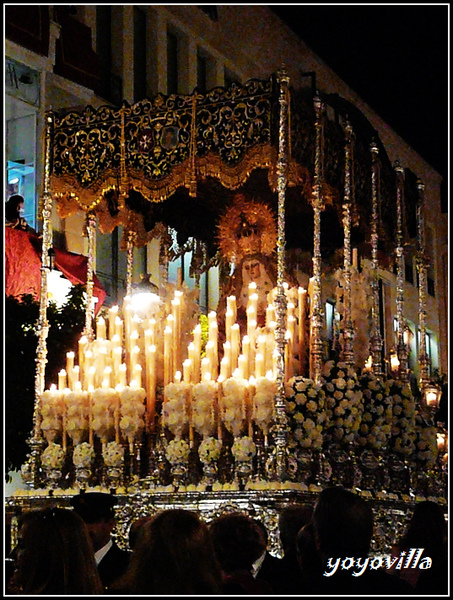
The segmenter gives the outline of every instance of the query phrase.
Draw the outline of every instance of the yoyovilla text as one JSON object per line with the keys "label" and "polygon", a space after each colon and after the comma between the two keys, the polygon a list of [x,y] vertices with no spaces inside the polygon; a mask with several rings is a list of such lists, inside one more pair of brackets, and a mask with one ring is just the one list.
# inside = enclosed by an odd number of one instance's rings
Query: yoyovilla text
{"label": "yoyovilla text", "polygon": [[424,550],[423,548],[410,548],[409,551],[402,551],[399,556],[394,557],[390,556],[382,557],[382,556],[362,558],[347,557],[345,558],[328,558],[327,563],[326,570],[323,575],[330,578],[338,569],[347,571],[352,570],[352,576],[358,577],[362,575],[367,568],[377,570],[382,568],[399,570],[411,568],[428,569],[432,567],[432,559],[429,557],[422,557]]}

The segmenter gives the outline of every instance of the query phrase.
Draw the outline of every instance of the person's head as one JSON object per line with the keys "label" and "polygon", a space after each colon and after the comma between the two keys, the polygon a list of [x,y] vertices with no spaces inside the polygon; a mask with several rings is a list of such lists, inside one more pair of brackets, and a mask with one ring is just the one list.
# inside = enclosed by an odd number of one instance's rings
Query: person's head
{"label": "person's head", "polygon": [[306,578],[312,578],[317,576],[324,571],[324,564],[317,550],[313,522],[309,521],[299,531],[296,538],[296,554],[299,565]]}
{"label": "person's head", "polygon": [[264,270],[263,266],[260,261],[256,258],[251,258],[249,259],[245,259],[242,266],[243,272],[243,277],[244,281],[252,282],[257,280],[261,275]]}
{"label": "person's head", "polygon": [[112,533],[115,527],[115,498],[112,494],[99,492],[90,492],[88,493],[82,493],[72,498],[71,503],[75,511],[86,523],[93,545],[96,552],[109,542]]}
{"label": "person's head", "polygon": [[120,589],[128,589],[132,594],[161,595],[206,595],[219,593],[221,584],[221,571],[215,556],[207,524],[194,512],[183,509],[167,509],[156,514],[145,523],[136,544],[129,569],[118,585]]}
{"label": "person's head", "polygon": [[145,530],[145,525],[149,522],[152,517],[150,516],[141,516],[134,520],[131,524],[129,530],[128,540],[130,549],[134,550],[137,545],[139,540],[143,534]]}
{"label": "person's head", "polygon": [[5,217],[7,221],[12,221],[18,218],[23,210],[24,204],[24,197],[19,194],[11,195],[5,204]]}
{"label": "person's head", "polygon": [[260,524],[247,514],[239,513],[228,513],[215,518],[210,524],[209,528],[212,538],[216,555],[219,562],[224,572],[229,573],[239,570],[245,569],[251,571],[254,563],[263,553],[266,548],[266,538]]}
{"label": "person's head", "polygon": [[286,554],[290,549],[294,549],[297,535],[301,528],[311,520],[313,509],[310,504],[295,504],[286,506],[279,515],[279,528],[280,538],[283,550]]}
{"label": "person's head", "polygon": [[19,520],[18,539],[16,550],[16,570],[13,576],[13,589],[17,589],[19,594],[38,595],[70,595],[101,594],[103,589],[96,566],[92,544],[84,521],[70,509],[56,508],[46,508],[25,512]]}
{"label": "person's head", "polygon": [[418,503],[415,507],[405,532],[400,542],[401,548],[421,547],[425,548],[426,554],[437,552],[445,547],[447,540],[447,524],[443,510],[441,506],[435,502],[426,500]]}
{"label": "person's head", "polygon": [[345,557],[350,556],[365,557],[369,554],[374,525],[374,518],[372,508],[362,497],[341,487],[324,488],[320,493],[313,514],[313,521],[316,544],[318,549],[324,557]]}

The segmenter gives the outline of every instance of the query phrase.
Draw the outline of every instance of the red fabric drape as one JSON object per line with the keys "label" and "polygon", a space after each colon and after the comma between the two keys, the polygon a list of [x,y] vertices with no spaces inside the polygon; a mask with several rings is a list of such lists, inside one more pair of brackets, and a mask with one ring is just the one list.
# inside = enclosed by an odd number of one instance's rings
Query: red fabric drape
{"label": "red fabric drape", "polygon": [[[23,294],[32,294],[38,301],[40,296],[41,276],[41,239],[35,234],[13,229],[5,226],[5,295],[19,297]],[[61,250],[55,248],[55,267],[73,284],[86,284],[88,258],[85,256]],[[93,293],[98,299],[95,310],[97,314],[107,295],[95,273],[93,279],[94,286]]]}

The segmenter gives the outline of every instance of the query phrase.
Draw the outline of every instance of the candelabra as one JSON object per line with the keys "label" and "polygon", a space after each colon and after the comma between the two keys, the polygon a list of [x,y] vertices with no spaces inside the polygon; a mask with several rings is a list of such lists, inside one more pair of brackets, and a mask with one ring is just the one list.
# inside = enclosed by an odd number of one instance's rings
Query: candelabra
{"label": "candelabra", "polygon": [[351,316],[351,168],[352,154],[353,134],[351,125],[347,122],[345,129],[346,138],[345,151],[345,179],[344,190],[343,213],[344,243],[344,273],[343,328],[343,347],[342,352],[344,362],[351,366],[355,363],[353,347],[354,331]]}
{"label": "candelabra", "polygon": [[277,358],[276,378],[277,384],[277,392],[275,400],[274,419],[272,431],[275,444],[273,460],[269,463],[272,477],[278,480],[286,479],[287,475],[286,455],[287,449],[288,428],[285,404],[285,323],[287,308],[287,300],[284,287],[285,273],[285,199],[287,180],[288,150],[288,124],[290,100],[289,95],[289,78],[283,69],[279,74],[280,92],[279,100],[280,106],[279,137],[279,149],[277,169],[278,203],[278,214],[277,225],[278,229],[277,246],[277,291],[276,305],[277,325],[275,331]]}
{"label": "candelabra", "polygon": [[419,279],[419,323],[420,337],[419,354],[420,374],[419,378],[420,384],[420,388],[423,390],[429,382],[430,361],[426,351],[426,299],[427,271],[428,262],[425,253],[425,239],[424,216],[424,186],[422,182],[418,181],[418,186],[417,221],[417,241],[418,249],[416,259],[416,263]]}
{"label": "candelabra", "polygon": [[323,358],[323,331],[324,317],[322,307],[321,272],[321,213],[324,207],[322,192],[322,162],[323,158],[322,154],[323,138],[323,115],[324,107],[320,97],[315,97],[314,102],[316,117],[315,127],[316,131],[316,142],[313,191],[311,200],[314,213],[314,239],[313,262],[313,289],[312,308],[310,324],[311,325],[310,338],[311,343],[310,364],[310,376],[316,383],[320,383]]}
{"label": "candelabra", "polygon": [[383,377],[382,364],[382,347],[383,343],[380,331],[380,316],[379,293],[378,268],[378,221],[379,217],[378,204],[378,174],[379,170],[378,159],[378,149],[374,141],[371,145],[372,165],[371,181],[372,185],[372,221],[371,225],[372,231],[371,235],[372,255],[372,279],[371,283],[372,289],[372,329],[370,353],[372,358],[372,370],[377,377]]}
{"label": "candelabra", "polygon": [[85,323],[83,334],[89,342],[93,341],[94,335],[93,327],[94,311],[93,289],[94,287],[94,259],[96,243],[96,217],[93,211],[89,211],[86,216],[86,228],[88,240],[87,278],[86,285],[86,292],[87,296],[86,300]]}
{"label": "candelabra", "polygon": [[403,195],[404,171],[397,161],[395,167],[397,186],[397,220],[396,243],[396,256],[397,278],[396,298],[398,331],[397,334],[397,347],[396,347],[399,364],[398,371],[399,376],[402,381],[408,381],[408,357],[407,346],[404,339],[405,322],[403,314],[404,310],[404,250],[403,227]]}

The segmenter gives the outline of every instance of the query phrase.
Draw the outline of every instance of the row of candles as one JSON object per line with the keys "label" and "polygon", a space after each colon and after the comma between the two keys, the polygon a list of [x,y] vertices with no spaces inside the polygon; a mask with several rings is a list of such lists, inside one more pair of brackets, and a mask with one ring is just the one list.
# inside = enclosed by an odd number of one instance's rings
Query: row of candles
{"label": "row of candles", "polygon": [[[237,313],[236,297],[228,296],[225,317],[225,341],[223,345],[223,356],[219,358],[219,337],[217,313],[212,310],[208,315],[208,336],[205,347],[205,354],[202,358],[202,334],[201,325],[197,324],[192,333],[193,337],[187,348],[187,358],[182,358],[182,322],[184,311],[184,294],[177,289],[171,302],[171,311],[160,324],[154,317],[141,319],[133,311],[129,296],[124,299],[121,319],[118,305],[109,309],[108,322],[101,315],[96,322],[96,338],[90,342],[84,335],[80,338],[78,346],[78,365],[75,364],[76,357],[74,351],[66,354],[66,369],[60,371],[58,378],[58,390],[65,389],[91,391],[97,388],[143,387],[146,391],[148,415],[155,415],[156,389],[158,384],[162,384],[164,389],[172,382],[196,383],[211,380],[224,381],[233,376],[244,379],[276,376],[277,357],[275,343],[276,314],[274,305],[270,302],[266,311],[266,328],[258,329],[256,284],[250,283],[247,310],[247,331],[241,341]],[[291,292],[286,288],[290,300],[287,305],[285,359],[285,373],[288,380],[294,373],[293,357],[298,347],[300,359],[304,355],[306,292],[302,287]],[[296,304],[291,300],[297,297]]]}

